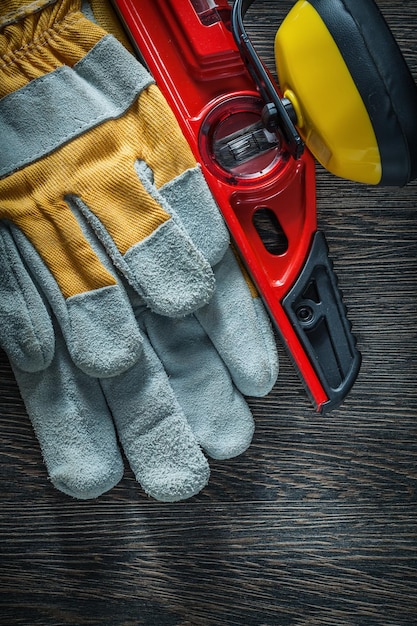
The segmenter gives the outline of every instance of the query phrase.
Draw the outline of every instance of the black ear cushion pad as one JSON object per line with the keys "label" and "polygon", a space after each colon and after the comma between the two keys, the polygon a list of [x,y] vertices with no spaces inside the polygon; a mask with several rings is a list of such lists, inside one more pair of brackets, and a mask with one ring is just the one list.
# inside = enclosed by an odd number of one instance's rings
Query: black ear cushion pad
{"label": "black ear cushion pad", "polygon": [[382,168],[382,176],[380,184],[402,186],[417,176],[417,88],[409,69],[395,40],[385,20],[373,0],[309,0],[310,4],[316,9],[336,43],[362,98],[374,129],[380,153]]}

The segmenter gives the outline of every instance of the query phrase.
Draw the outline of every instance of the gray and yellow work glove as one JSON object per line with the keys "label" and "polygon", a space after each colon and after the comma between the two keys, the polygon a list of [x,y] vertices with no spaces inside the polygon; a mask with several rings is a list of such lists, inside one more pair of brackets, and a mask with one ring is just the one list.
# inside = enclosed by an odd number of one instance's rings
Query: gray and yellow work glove
{"label": "gray and yellow work glove", "polygon": [[179,500],[195,494],[208,482],[209,468],[201,448],[215,458],[230,458],[248,448],[253,432],[253,419],[241,394],[262,395],[269,391],[277,376],[277,360],[273,333],[258,297],[253,298],[229,248],[227,232],[211,195],[172,114],[148,73],[115,38],[84,17],[76,0],[32,4],[23,10],[11,0],[13,11],[3,18],[0,36],[0,133],[5,147],[0,156],[0,343],[9,356],[26,408],[34,426],[52,482],[63,491],[79,498],[95,497],[115,485],[124,473],[119,441],[139,482],[147,493],[160,500]]}

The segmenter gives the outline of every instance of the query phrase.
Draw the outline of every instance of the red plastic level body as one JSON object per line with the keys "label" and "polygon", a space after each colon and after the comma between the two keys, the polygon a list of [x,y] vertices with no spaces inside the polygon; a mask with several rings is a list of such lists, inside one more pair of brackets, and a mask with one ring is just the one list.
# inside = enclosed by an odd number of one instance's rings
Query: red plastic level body
{"label": "red plastic level body", "polygon": [[[289,154],[279,136],[270,139],[258,154],[253,154],[251,145],[264,105],[240,55],[228,26],[230,15],[229,3],[223,0],[115,0],[114,4],[133,41],[175,114],[214,195],[236,245],[303,380],[316,409],[320,411],[328,401],[328,396],[282,305],[282,301],[298,277],[305,263],[316,228],[315,168],[312,156],[306,149],[301,158],[295,161]],[[268,251],[256,225],[256,214],[265,211],[276,218],[284,242],[278,252]]]}

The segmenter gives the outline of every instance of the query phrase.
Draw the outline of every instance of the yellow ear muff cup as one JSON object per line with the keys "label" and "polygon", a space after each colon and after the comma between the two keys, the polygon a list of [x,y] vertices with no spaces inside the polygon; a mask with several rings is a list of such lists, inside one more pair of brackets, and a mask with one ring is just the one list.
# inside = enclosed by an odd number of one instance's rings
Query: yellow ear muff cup
{"label": "yellow ear muff cup", "polygon": [[287,16],[277,33],[275,47],[278,77],[281,89],[300,111],[300,133],[313,154],[328,170],[339,176],[371,184],[403,186],[417,176],[417,88],[400,50],[376,4],[370,0],[299,0]]}

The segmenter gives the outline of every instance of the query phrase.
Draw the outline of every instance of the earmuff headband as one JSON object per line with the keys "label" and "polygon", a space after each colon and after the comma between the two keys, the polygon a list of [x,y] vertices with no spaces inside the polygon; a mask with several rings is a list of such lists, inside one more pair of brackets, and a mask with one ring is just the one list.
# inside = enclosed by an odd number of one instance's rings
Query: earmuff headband
{"label": "earmuff headband", "polygon": [[232,32],[242,57],[265,102],[263,119],[265,126],[271,130],[279,128],[283,135],[289,151],[295,159],[299,159],[304,149],[303,142],[291,118],[291,104],[287,110],[259,57],[244,27],[243,20],[246,12],[255,0],[235,0],[232,10],[231,22]]}

